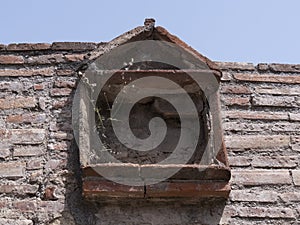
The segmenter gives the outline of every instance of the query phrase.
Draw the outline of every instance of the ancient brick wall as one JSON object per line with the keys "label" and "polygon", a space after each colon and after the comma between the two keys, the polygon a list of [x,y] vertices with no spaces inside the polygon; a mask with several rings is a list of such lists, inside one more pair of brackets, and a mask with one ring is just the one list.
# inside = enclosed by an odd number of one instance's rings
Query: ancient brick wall
{"label": "ancient brick wall", "polygon": [[300,65],[273,64],[217,63],[223,72],[221,87],[223,126],[232,174],[230,198],[225,202],[218,200],[211,200],[187,202],[179,200],[171,203],[163,203],[134,200],[123,204],[118,204],[107,202],[87,202],[81,196],[81,176],[78,149],[73,138],[71,122],[72,101],[78,78],[77,71],[91,51],[98,47],[96,43],[55,43],[51,44],[22,44],[0,45],[0,200],[0,224],[157,224],[298,224],[300,212],[300,169],[299,164],[300,138]]}
{"label": "ancient brick wall", "polygon": [[222,218],[230,224],[250,224],[250,220],[254,224],[298,224],[300,211],[299,204],[300,199],[299,174],[299,165],[300,103],[300,65],[260,64],[256,66],[246,63],[218,63],[222,70],[224,75],[221,87],[223,123],[232,174],[231,184],[232,188],[230,198],[224,211],[229,215]]}

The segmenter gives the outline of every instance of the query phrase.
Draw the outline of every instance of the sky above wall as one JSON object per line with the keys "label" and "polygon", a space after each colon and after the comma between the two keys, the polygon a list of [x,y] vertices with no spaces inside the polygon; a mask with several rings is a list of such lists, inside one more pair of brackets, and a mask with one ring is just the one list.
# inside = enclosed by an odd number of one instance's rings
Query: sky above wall
{"label": "sky above wall", "polygon": [[49,1],[33,0],[2,0],[1,4],[0,23],[0,43],[5,44],[11,43],[69,41],[99,42],[108,41],[121,34],[137,26],[143,25],[144,18],[156,18],[156,25],[162,26],[183,40],[201,53],[216,61],[226,61],[249,62],[257,63],[262,62],[295,63],[300,64],[300,1],[296,0],[184,0],[150,0],[146,1],[136,0],[119,1],[113,0],[108,1],[94,0],[53,0]]}

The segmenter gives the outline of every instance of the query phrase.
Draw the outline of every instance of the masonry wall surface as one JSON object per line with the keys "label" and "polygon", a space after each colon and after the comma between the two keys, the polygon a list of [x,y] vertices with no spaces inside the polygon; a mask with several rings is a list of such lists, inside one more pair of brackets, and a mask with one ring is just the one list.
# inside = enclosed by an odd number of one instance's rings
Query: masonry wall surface
{"label": "masonry wall surface", "polygon": [[133,200],[129,202],[115,203],[105,201],[91,202],[85,201],[81,196],[81,174],[78,150],[73,137],[71,122],[72,100],[83,62],[89,57],[89,52],[104,44],[86,43],[55,43],[51,44],[22,44],[0,45],[0,178],[0,224],[22,224],[26,225],[49,224],[202,224],[300,224],[300,168],[299,163],[300,141],[300,65],[278,64],[261,64],[217,62],[223,73],[220,90],[222,107],[223,125],[232,173],[230,198],[226,201],[213,199],[197,200],[190,202],[178,200],[169,203],[143,200]]}

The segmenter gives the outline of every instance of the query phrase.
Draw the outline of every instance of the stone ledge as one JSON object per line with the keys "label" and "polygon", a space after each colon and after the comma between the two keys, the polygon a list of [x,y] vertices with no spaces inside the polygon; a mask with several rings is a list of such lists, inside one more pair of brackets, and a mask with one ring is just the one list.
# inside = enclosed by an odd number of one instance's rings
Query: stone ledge
{"label": "stone ledge", "polygon": [[[99,168],[91,167],[83,168],[83,194],[85,198],[92,200],[99,198],[156,198],[160,199],[181,198],[205,198],[209,197],[228,198],[230,191],[229,178],[230,180],[230,171],[228,167],[209,165],[211,166],[195,165],[143,165],[124,163],[114,164],[102,164],[95,166]],[[110,181],[106,179],[96,172],[97,169],[105,170],[105,172],[112,171],[109,175],[117,180],[122,178],[123,171],[127,170],[129,178],[133,180],[134,183],[139,177],[141,182],[145,180],[145,185],[141,186],[125,185]],[[176,167],[181,168],[175,175],[163,181],[159,180],[155,175]],[[149,173],[148,169],[153,169],[158,172]],[[150,185],[147,185],[147,178],[150,183]],[[144,174],[149,175],[144,178],[143,177]],[[157,183],[153,182],[157,179]],[[148,176],[153,175],[149,178]]]}

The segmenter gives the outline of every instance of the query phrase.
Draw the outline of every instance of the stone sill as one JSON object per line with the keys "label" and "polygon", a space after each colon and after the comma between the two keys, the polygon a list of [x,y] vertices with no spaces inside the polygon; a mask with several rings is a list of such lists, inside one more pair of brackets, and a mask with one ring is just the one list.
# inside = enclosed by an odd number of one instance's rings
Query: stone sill
{"label": "stone sill", "polygon": [[[122,163],[118,164],[101,164],[90,166],[83,168],[83,196],[89,200],[95,200],[101,198],[119,199],[134,198],[156,199],[187,198],[193,199],[196,198],[210,198],[214,197],[219,198],[228,198],[231,189],[229,184],[230,176],[230,170],[228,167],[213,165],[205,166],[201,165],[158,165],[156,164],[142,165],[126,163]],[[181,167],[181,169],[174,175],[168,179],[159,183],[141,186],[132,186],[120,184],[106,179],[95,171],[100,168],[114,171],[114,176],[118,178],[118,172],[128,168],[133,169],[131,172],[136,170],[140,172],[143,168],[160,169],[166,169],[175,167]],[[154,175],[152,179],[156,179]]]}

